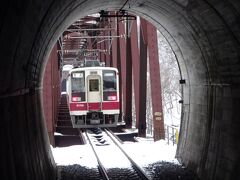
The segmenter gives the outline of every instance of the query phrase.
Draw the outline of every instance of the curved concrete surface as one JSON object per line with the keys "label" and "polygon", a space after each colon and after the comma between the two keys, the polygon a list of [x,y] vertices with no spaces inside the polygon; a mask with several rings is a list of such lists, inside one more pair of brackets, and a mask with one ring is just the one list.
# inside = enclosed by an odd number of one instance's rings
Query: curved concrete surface
{"label": "curved concrete surface", "polygon": [[[166,38],[174,52],[178,61],[182,79],[187,80],[183,87],[183,112],[179,146],[177,152],[178,159],[184,164],[195,171],[203,179],[239,179],[240,142],[239,144],[240,114],[239,110],[240,104],[240,18],[240,1],[236,0],[132,0],[123,8],[130,12],[143,17],[154,24]],[[75,20],[83,16],[103,10],[120,9],[125,1],[121,0],[51,0],[19,1],[13,0],[0,7],[0,40],[1,44],[0,87],[1,151],[1,177],[9,179],[23,179],[27,180],[38,179],[55,179],[55,168],[49,148],[47,134],[42,114],[41,102],[42,74],[51,48],[62,31]]]}

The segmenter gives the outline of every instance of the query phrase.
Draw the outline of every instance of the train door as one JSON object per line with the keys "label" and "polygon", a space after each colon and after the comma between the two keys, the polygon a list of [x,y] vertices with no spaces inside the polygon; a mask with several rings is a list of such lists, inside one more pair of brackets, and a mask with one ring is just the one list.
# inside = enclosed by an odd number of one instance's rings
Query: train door
{"label": "train door", "polygon": [[90,75],[87,77],[88,87],[88,97],[87,95],[88,103],[91,104],[92,104],[92,106],[91,105],[90,110],[91,108],[91,107],[94,108],[94,109],[91,110],[99,110],[100,107],[99,107],[102,100],[101,95],[101,87],[100,89],[101,77],[98,75]]}

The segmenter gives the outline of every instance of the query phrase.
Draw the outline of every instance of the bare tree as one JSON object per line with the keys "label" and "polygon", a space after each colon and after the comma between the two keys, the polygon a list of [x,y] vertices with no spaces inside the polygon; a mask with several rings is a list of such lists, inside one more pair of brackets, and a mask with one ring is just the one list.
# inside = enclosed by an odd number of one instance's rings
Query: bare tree
{"label": "bare tree", "polygon": [[180,77],[177,62],[172,50],[164,37],[158,32],[158,41],[159,55],[160,69],[161,83],[162,89],[163,109],[164,113],[165,123],[169,124],[169,123],[173,124],[178,125],[180,124],[180,120],[181,106],[178,102],[179,99],[181,99],[181,91],[179,81]]}
{"label": "bare tree", "polygon": [[[158,32],[158,44],[159,56],[160,72],[161,82],[163,111],[165,124],[172,125],[179,125],[180,123],[181,106],[178,102],[181,97],[181,91],[179,81],[180,77],[177,62],[172,50],[164,37]],[[153,133],[153,122],[152,105],[150,76],[149,73],[149,65],[148,63],[147,81],[147,85],[146,112],[147,130],[147,134],[152,135]],[[133,95],[132,116],[133,122],[133,126],[135,126],[136,119],[136,115],[134,97],[134,92]]]}

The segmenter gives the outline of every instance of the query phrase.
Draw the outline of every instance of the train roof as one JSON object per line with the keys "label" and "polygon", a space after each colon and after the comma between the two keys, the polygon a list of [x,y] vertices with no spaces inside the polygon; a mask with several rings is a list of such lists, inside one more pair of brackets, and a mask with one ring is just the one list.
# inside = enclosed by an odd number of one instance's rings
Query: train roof
{"label": "train roof", "polygon": [[74,68],[74,66],[69,64],[65,65],[64,65],[62,69],[62,71],[68,71]]}
{"label": "train roof", "polygon": [[81,71],[86,70],[114,70],[118,72],[118,69],[114,67],[97,66],[95,67],[79,67],[71,69],[69,72],[70,73],[77,71],[80,71],[83,70]]}

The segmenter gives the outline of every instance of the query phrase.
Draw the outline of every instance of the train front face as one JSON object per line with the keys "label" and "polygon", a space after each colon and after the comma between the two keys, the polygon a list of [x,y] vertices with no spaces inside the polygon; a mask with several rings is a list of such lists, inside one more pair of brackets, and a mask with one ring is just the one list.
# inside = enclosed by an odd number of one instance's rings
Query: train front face
{"label": "train front face", "polygon": [[67,88],[70,113],[72,123],[74,128],[80,128],[103,127],[112,127],[117,126],[118,119],[120,110],[119,97],[118,70],[114,68],[104,67],[89,67],[87,68],[79,68],[75,69],[70,72],[68,81],[67,85],[69,88]]}

